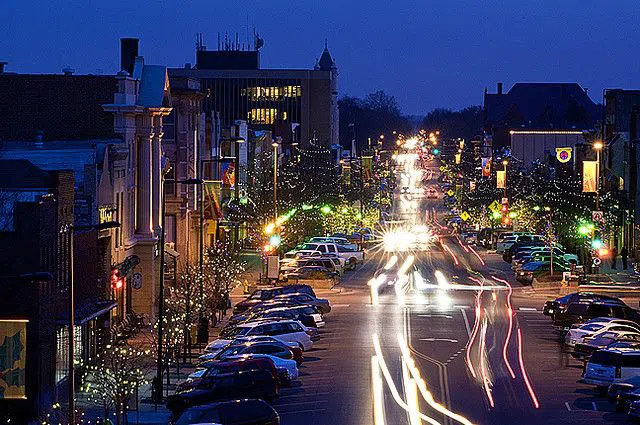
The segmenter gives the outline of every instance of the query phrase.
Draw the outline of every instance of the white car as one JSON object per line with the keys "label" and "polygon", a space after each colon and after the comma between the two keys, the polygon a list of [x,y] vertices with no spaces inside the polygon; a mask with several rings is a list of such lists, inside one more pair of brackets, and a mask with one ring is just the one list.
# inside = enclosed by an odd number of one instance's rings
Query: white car
{"label": "white car", "polygon": [[263,314],[267,315],[266,314],[283,311],[289,311],[294,310],[310,316],[313,318],[317,328],[321,328],[325,326],[324,316],[320,313],[312,306],[304,305],[305,306],[282,307],[278,307],[264,311]]}
{"label": "white car", "polygon": [[[220,339],[215,340],[209,343],[205,349],[205,353],[197,358],[201,361],[212,360],[221,351],[233,342],[269,341],[277,341],[282,343],[291,348],[300,348],[299,344],[295,342],[288,342],[280,340],[280,339],[265,335],[260,335],[256,336],[245,336],[247,337],[240,336],[232,340]],[[222,343],[226,340],[226,344]],[[221,341],[221,343],[217,343],[217,341]]]}
{"label": "white car", "polygon": [[570,329],[565,337],[565,344],[569,347],[573,347],[577,344],[583,342],[586,337],[597,337],[598,335],[608,331],[626,331],[640,333],[638,325],[633,322],[625,320],[613,320],[615,321],[590,323],[574,329]]}
{"label": "white car", "polygon": [[358,245],[349,241],[348,239],[340,237],[335,237],[329,236],[331,237],[314,237],[310,239],[310,243],[321,243],[325,242],[334,243],[338,245],[344,246],[351,249],[356,250],[358,249]]}
{"label": "white car", "polygon": [[265,354],[250,354],[246,355],[232,356],[225,359],[226,360],[240,359],[247,358],[266,358],[271,359],[274,363],[277,369],[283,369],[287,370],[289,378],[292,381],[298,379],[299,372],[295,360],[283,359],[278,357]]}
{"label": "white car", "polygon": [[503,239],[498,241],[497,244],[496,249],[496,253],[500,254],[505,252],[507,250],[514,244],[517,242],[518,236],[514,235],[512,236],[507,236]]}
{"label": "white car", "polygon": [[228,335],[223,339],[218,339],[209,343],[205,350],[210,351],[218,350],[230,343],[234,339],[240,337],[263,336],[269,336],[284,342],[296,343],[304,351],[311,349],[313,344],[308,333],[307,334],[306,329],[299,321],[289,320],[284,321],[264,321],[244,323],[238,326],[232,330],[230,335]]}

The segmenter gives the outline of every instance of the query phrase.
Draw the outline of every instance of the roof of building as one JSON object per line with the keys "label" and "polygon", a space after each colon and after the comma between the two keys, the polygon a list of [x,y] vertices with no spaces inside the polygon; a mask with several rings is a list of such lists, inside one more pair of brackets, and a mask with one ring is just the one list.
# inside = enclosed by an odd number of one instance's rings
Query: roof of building
{"label": "roof of building", "polygon": [[334,68],[336,66],[334,61],[328,49],[327,43],[325,41],[325,47],[319,60],[317,65],[318,69],[323,70],[330,70]]}
{"label": "roof of building", "polygon": [[148,65],[144,64],[142,68],[140,83],[140,87],[137,102],[138,105],[146,107],[170,107],[170,101],[166,96],[166,92],[168,88],[167,66],[157,65]]}
{"label": "roof of building", "polygon": [[589,129],[594,127],[596,121],[600,119],[601,108],[591,100],[585,91],[578,83],[516,83],[507,93],[485,94],[484,103],[486,114],[486,123],[499,126],[533,128],[570,128]]}
{"label": "roof of building", "polygon": [[0,187],[6,189],[11,188],[30,189],[41,188],[49,188],[55,186],[55,181],[51,173],[38,167],[31,162],[25,159],[0,159]]}

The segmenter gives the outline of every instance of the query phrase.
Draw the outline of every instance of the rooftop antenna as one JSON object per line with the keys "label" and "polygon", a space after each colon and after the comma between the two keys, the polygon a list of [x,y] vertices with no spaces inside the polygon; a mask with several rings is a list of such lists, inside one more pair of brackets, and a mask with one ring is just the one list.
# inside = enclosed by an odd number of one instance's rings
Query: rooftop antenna
{"label": "rooftop antenna", "polygon": [[218,30],[217,37],[217,50],[220,51],[220,33]]}
{"label": "rooftop antenna", "polygon": [[235,50],[239,50],[239,35],[237,31],[236,33]]}

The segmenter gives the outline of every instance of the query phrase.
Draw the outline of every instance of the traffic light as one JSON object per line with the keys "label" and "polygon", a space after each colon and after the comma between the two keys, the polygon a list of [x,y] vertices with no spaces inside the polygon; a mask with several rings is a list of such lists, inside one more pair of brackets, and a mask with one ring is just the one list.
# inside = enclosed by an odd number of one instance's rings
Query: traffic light
{"label": "traffic light", "polygon": [[432,152],[434,156],[435,155],[439,155],[440,151],[439,149],[435,148],[434,148]]}
{"label": "traffic light", "polygon": [[120,270],[117,268],[112,268],[111,275],[111,285],[113,289],[117,290],[122,288],[124,284],[124,279],[125,278],[120,275]]}

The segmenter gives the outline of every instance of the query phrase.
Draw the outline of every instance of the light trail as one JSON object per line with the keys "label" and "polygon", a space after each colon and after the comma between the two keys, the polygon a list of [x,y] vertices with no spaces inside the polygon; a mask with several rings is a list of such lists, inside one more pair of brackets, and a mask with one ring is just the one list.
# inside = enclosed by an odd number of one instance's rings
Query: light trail
{"label": "light trail", "polygon": [[448,246],[443,242],[441,242],[441,244],[443,248],[452,258],[456,266],[459,265],[459,262],[457,258]]}
{"label": "light trail", "polygon": [[470,277],[470,279],[480,284],[480,290],[476,296],[475,303],[475,318],[473,330],[465,349],[466,353],[466,362],[469,369],[474,379],[478,379],[471,360],[471,349],[477,335],[478,330],[480,325],[481,315],[480,297],[482,293],[483,281]]}
{"label": "light trail", "polygon": [[486,264],[484,260],[481,257],[475,250],[472,246],[469,245],[468,247],[471,251],[478,259],[483,266]]}
{"label": "light trail", "polygon": [[[379,368],[381,371],[390,390],[395,402],[402,408],[408,412],[409,412],[409,407],[401,397],[386,364],[386,363],[382,354],[378,335],[374,333],[372,336],[374,348],[378,362]],[[426,415],[420,412],[419,414],[421,419],[433,425],[443,425],[433,418]]]}
{"label": "light trail", "polygon": [[511,365],[509,361],[507,352],[510,340],[512,334],[513,320],[514,315],[511,303],[512,288],[508,281],[504,280],[492,275],[491,278],[498,282],[503,283],[508,286],[507,305],[507,314],[509,322],[509,327],[504,343],[502,353],[503,359],[513,380],[516,376]]}
{"label": "light trail", "polygon": [[402,366],[403,385],[407,404],[409,408],[408,414],[410,425],[421,425],[422,422],[419,415],[419,406],[418,389],[415,380],[410,377],[407,364],[403,360]]}
{"label": "light trail", "polygon": [[405,260],[402,265],[399,269],[398,272],[398,277],[405,275],[414,262],[415,260],[415,256],[413,255],[409,255]]}
{"label": "light trail", "polygon": [[483,387],[487,396],[489,403],[492,408],[496,406],[495,405],[492,393],[492,382],[488,376],[487,365],[487,356],[485,352],[486,346],[486,338],[487,322],[484,318],[481,333],[481,341],[479,350],[480,356],[480,368],[481,370]]}
{"label": "light trail", "polygon": [[469,252],[469,248],[462,242],[459,236],[456,236],[456,238],[458,241],[460,245],[463,249],[464,251],[468,253]]}
{"label": "light trail", "polygon": [[404,362],[407,366],[411,375],[414,379],[424,399],[433,409],[458,422],[465,425],[474,425],[471,421],[461,415],[451,411],[441,404],[436,402],[431,392],[427,389],[425,381],[420,375],[419,371],[415,365],[415,362],[411,356],[409,348],[402,334],[403,333],[398,333],[398,340]]}
{"label": "light trail", "polygon": [[383,392],[384,388],[382,379],[380,375],[380,367],[378,358],[375,354],[371,359],[372,363],[372,374],[373,396],[373,401],[374,407],[373,411],[374,417],[374,425],[385,425],[384,405]]}
{"label": "light trail", "polygon": [[390,258],[389,259],[384,267],[385,270],[389,270],[396,264],[398,260],[398,256],[396,255],[394,255]]}
{"label": "light trail", "polygon": [[521,329],[517,328],[518,353],[519,363],[520,367],[526,386],[535,408],[539,408],[540,406],[539,402],[535,393],[532,386],[527,373],[525,369],[523,356],[522,351],[522,340]]}

